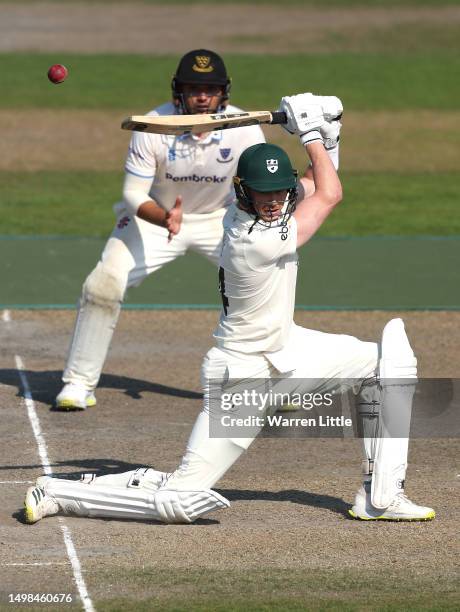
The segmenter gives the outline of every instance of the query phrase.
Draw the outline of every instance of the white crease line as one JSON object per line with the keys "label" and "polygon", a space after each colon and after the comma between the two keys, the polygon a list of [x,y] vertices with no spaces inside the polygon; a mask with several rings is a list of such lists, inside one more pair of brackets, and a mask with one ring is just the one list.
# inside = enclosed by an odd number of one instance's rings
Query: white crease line
{"label": "white crease line", "polygon": [[2,315],[2,320],[7,323],[10,322],[11,322],[11,317],[10,310],[6,309],[4,309]]}
{"label": "white crease line", "polygon": [[[46,444],[42,434],[39,420],[26,375],[24,371],[24,364],[20,356],[15,355],[15,362],[20,377],[24,392],[24,401],[26,405],[29,418],[37,444],[40,458],[44,472],[48,475],[52,475],[52,470],[50,464]],[[72,566],[74,578],[85,612],[96,612],[90,597],[83,577],[80,563],[71,536],[70,532],[63,519],[59,516],[58,521],[63,535],[68,557]]]}
{"label": "white crease line", "polygon": [[0,485],[15,484],[34,484],[35,481],[31,481],[27,480],[25,481],[0,481]]}
{"label": "white crease line", "polygon": [[7,567],[7,566],[11,567],[22,566],[47,566],[58,565],[62,566],[65,565],[69,565],[69,562],[30,562],[28,563],[1,563],[0,566]]}

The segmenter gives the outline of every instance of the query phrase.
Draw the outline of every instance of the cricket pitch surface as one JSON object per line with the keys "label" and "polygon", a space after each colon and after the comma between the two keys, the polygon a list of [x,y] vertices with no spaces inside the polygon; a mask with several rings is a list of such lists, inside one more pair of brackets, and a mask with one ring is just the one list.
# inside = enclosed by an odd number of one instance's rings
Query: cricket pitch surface
{"label": "cricket pitch surface", "polygon": [[[123,311],[97,393],[98,406],[84,411],[63,413],[51,409],[54,398],[60,389],[60,375],[74,319],[72,311],[23,311],[4,311],[0,324],[0,405],[2,429],[0,488],[1,496],[0,609],[119,610],[345,610],[458,609],[457,570],[456,561],[458,525],[458,439],[413,439],[410,449],[406,492],[413,501],[436,508],[437,518],[431,523],[356,522],[346,515],[360,481],[361,443],[355,439],[294,439],[260,438],[215,487],[232,502],[231,509],[214,513],[192,525],[169,525],[132,521],[50,517],[32,526],[23,523],[22,506],[26,488],[44,471],[29,413],[32,400],[53,475],[74,477],[81,472],[125,471],[144,465],[171,472],[180,459],[193,423],[201,407],[199,375],[202,357],[212,345],[212,332],[219,314],[215,311]],[[460,312],[297,312],[296,322],[306,327],[377,341],[385,322],[394,316],[402,316],[419,362],[421,377],[459,377]],[[72,604],[11,604],[9,594],[72,594]],[[73,541],[74,556],[64,542],[64,533]],[[82,582],[87,590],[87,599],[81,603]],[[81,571],[76,578],[76,558]],[[31,390],[25,394],[24,379]]]}

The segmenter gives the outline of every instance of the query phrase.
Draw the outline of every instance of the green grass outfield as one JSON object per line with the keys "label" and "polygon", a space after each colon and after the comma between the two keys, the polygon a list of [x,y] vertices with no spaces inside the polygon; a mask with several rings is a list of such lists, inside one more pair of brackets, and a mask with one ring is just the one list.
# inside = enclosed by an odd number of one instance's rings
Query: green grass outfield
{"label": "green grass outfield", "polygon": [[[225,54],[226,62],[233,79],[232,102],[245,108],[262,109],[276,108],[282,95],[297,93],[301,90],[319,91],[325,94],[333,93],[344,100],[346,110],[391,110],[420,109],[458,110],[460,97],[460,54],[447,51],[430,52],[428,38],[424,50],[417,53],[381,54],[339,53],[333,54],[268,56]],[[0,54],[0,71],[2,82],[1,108],[119,109],[132,114],[141,113],[169,98],[169,79],[177,66],[177,56],[153,57],[145,55],[79,55],[64,53],[42,54]],[[49,66],[58,61],[69,68],[70,76],[66,82],[58,86],[51,85],[45,76]],[[460,30],[455,40],[460,40]]]}
{"label": "green grass outfield", "polygon": [[[391,130],[391,110],[434,109],[440,112],[459,108],[460,90],[460,54],[441,52],[430,55],[422,52],[415,54],[387,54],[373,55],[339,54],[316,56],[265,56],[261,70],[261,56],[225,56],[235,82],[232,101],[250,108],[275,108],[281,92],[295,92],[306,78],[313,91],[333,91],[342,97],[348,110],[385,110]],[[45,77],[47,67],[56,60],[56,54],[2,54],[0,58],[3,85],[0,108],[120,109],[120,116],[129,112],[142,112],[169,97],[169,76],[173,71],[178,58],[132,55],[62,55],[58,59],[69,65],[71,77],[60,87],[52,86]],[[321,233],[325,235],[407,234],[430,234],[449,235],[459,233],[460,224],[457,206],[460,191],[455,174],[386,174],[358,173],[343,175],[345,190],[344,206],[327,223]],[[70,173],[66,172],[0,173],[2,188],[0,195],[0,234],[51,234],[105,236],[112,226],[111,204],[120,198],[122,158],[119,173]],[[449,125],[445,124],[446,138],[449,139]],[[425,146],[429,149],[431,142],[427,139]]]}
{"label": "green grass outfield", "polygon": [[[142,612],[158,609],[170,611],[189,610],[194,611],[212,610],[218,612],[266,612],[282,610],[291,612],[310,611],[341,611],[372,610],[382,612],[396,612],[412,610],[455,610],[458,596],[454,577],[440,575],[438,568],[431,577],[410,572],[396,572],[396,568],[383,568],[380,573],[371,573],[360,568],[345,567],[340,572],[312,567],[300,570],[292,568],[262,569],[249,568],[245,571],[196,569],[178,570],[145,567],[140,570],[122,568],[109,572],[101,570],[100,583],[130,584],[139,595],[139,601],[123,599],[96,601],[97,609],[106,612],[114,612],[120,610],[136,610]],[[141,594],[154,589],[156,597],[143,600]]]}
{"label": "green grass outfield", "polygon": [[[460,235],[460,216],[458,212],[460,187],[458,175],[454,173],[432,174],[347,173],[342,175],[344,190],[344,200],[319,231],[320,236],[367,235],[438,235],[443,236]],[[14,173],[0,172],[0,182],[2,186],[0,197],[0,235],[54,235],[106,237],[112,229],[115,220],[111,205],[120,199],[123,177],[122,172],[58,172]]]}

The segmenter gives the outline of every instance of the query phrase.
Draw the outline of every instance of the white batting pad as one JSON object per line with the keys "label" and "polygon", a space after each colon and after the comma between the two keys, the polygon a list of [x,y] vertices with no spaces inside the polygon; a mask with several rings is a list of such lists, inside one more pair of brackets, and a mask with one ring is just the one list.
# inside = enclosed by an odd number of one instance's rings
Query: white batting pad
{"label": "white batting pad", "polygon": [[56,500],[64,513],[90,517],[123,518],[145,520],[155,520],[167,523],[191,523],[199,517],[214,510],[230,506],[229,501],[212,490],[192,491],[178,491],[163,489],[151,493],[140,488],[125,488],[94,484],[90,485],[76,482],[58,479],[50,479],[46,486],[46,492]]}
{"label": "white batting pad", "polygon": [[124,291],[126,284],[126,278],[117,277],[105,268],[100,261],[94,270],[90,273],[84,285],[76,322],[63,377],[63,382],[81,382],[86,388],[93,389],[97,385],[119,315]]}
{"label": "white batting pad", "polygon": [[403,490],[406,470],[412,405],[417,380],[416,359],[406,335],[403,320],[393,319],[387,323],[383,331],[381,349],[380,372],[380,381],[382,386],[381,411],[378,437],[375,446],[374,469],[371,490],[371,501],[376,508],[383,509],[389,506],[397,494]]}

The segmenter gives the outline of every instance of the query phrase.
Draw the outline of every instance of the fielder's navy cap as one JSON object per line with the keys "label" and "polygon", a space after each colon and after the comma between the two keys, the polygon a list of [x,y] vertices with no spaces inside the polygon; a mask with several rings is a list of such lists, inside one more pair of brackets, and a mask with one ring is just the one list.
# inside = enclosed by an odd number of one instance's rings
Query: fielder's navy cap
{"label": "fielder's navy cap", "polygon": [[180,61],[174,78],[177,84],[194,83],[221,85],[225,86],[229,81],[225,65],[221,57],[216,53],[212,51],[204,49],[197,49],[189,52],[184,55]]}

